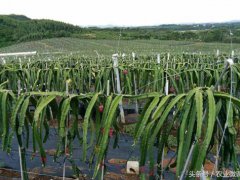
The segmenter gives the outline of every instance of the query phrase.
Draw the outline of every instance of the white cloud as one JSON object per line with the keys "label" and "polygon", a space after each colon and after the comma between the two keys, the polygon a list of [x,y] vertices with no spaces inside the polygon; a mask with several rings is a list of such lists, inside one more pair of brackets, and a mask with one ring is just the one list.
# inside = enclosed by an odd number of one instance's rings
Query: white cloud
{"label": "white cloud", "polygon": [[230,20],[240,20],[240,14],[238,8],[240,4],[239,0],[0,0],[0,14],[23,14],[33,18],[45,18],[63,21],[77,25],[106,25],[108,24],[129,26],[134,25],[150,25],[157,24],[176,23],[209,22],[220,22]]}

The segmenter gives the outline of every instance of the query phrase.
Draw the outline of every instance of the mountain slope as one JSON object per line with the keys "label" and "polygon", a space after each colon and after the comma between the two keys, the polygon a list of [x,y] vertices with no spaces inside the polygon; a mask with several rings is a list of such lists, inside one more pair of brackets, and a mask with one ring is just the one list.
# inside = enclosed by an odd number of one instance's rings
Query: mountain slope
{"label": "mountain slope", "polygon": [[36,40],[55,37],[69,37],[73,35],[81,32],[81,28],[79,27],[64,23],[50,20],[33,20],[25,16],[21,15],[0,15],[0,47],[10,45],[19,42],[32,40]]}

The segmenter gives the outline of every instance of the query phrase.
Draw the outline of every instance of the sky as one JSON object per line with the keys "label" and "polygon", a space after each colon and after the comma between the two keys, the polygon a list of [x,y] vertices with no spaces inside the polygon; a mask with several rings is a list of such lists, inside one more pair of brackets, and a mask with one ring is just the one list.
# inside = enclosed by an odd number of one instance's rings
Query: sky
{"label": "sky", "polygon": [[80,26],[104,26],[108,25],[123,26],[135,26],[152,25],[169,24],[194,23],[217,22],[222,22],[236,20],[240,20],[240,15],[239,10],[240,4],[240,0],[0,0],[0,14],[21,14],[36,19],[49,19],[56,20]]}

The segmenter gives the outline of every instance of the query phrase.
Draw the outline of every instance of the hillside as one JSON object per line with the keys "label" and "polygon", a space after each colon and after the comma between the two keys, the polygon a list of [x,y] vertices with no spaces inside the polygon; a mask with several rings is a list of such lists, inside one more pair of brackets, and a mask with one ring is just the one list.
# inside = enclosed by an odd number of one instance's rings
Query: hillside
{"label": "hillside", "polygon": [[[82,28],[78,26],[75,26],[61,22],[50,20],[39,20],[31,19],[25,16],[21,15],[0,15],[0,47],[3,47],[11,45],[22,42],[46,39],[52,38],[65,37],[69,37],[83,39],[92,39],[96,40],[100,39],[113,40],[118,40],[121,32],[121,40],[150,40],[154,39],[159,40],[171,40],[184,41],[207,42],[219,42],[230,43],[231,41],[234,43],[240,43],[240,22],[218,23],[196,24],[180,25],[182,24],[173,24],[156,26],[134,27],[128,28],[112,27],[104,28],[96,27],[92,27]],[[231,29],[232,34],[230,37],[230,30]]]}
{"label": "hillside", "polygon": [[64,23],[50,20],[34,20],[22,15],[0,15],[0,47],[10,45],[16,43],[25,41],[36,40],[55,37],[68,37],[72,35],[72,34],[79,33],[81,32],[81,28],[79,27]]}

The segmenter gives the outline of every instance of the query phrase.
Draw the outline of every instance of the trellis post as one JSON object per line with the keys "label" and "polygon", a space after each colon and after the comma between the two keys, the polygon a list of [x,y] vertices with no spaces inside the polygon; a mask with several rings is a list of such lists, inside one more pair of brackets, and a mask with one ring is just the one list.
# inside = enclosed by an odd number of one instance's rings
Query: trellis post
{"label": "trellis post", "polygon": [[[21,178],[22,179],[24,179],[23,171],[22,162],[22,151],[20,145],[18,144],[19,155],[20,163]],[[21,87],[20,80],[18,80],[17,84],[18,82],[18,98],[20,95],[21,91]]]}
{"label": "trellis post", "polygon": [[[137,89],[137,85],[135,73],[133,74],[134,84],[134,90],[136,96],[138,94]],[[139,101],[135,100],[135,112],[138,114],[139,113],[138,108],[139,110],[138,106],[138,102]],[[135,63],[135,57],[136,57],[134,52],[132,52],[133,63],[134,61]]]}
{"label": "trellis post", "polygon": [[[113,54],[112,57],[113,66],[115,74],[116,84],[117,82],[116,86],[118,95],[119,94],[121,94],[120,78],[119,74],[118,63],[118,54]],[[125,119],[123,107],[122,102],[121,100],[119,103],[120,115],[122,124],[123,123],[125,123]]]}

